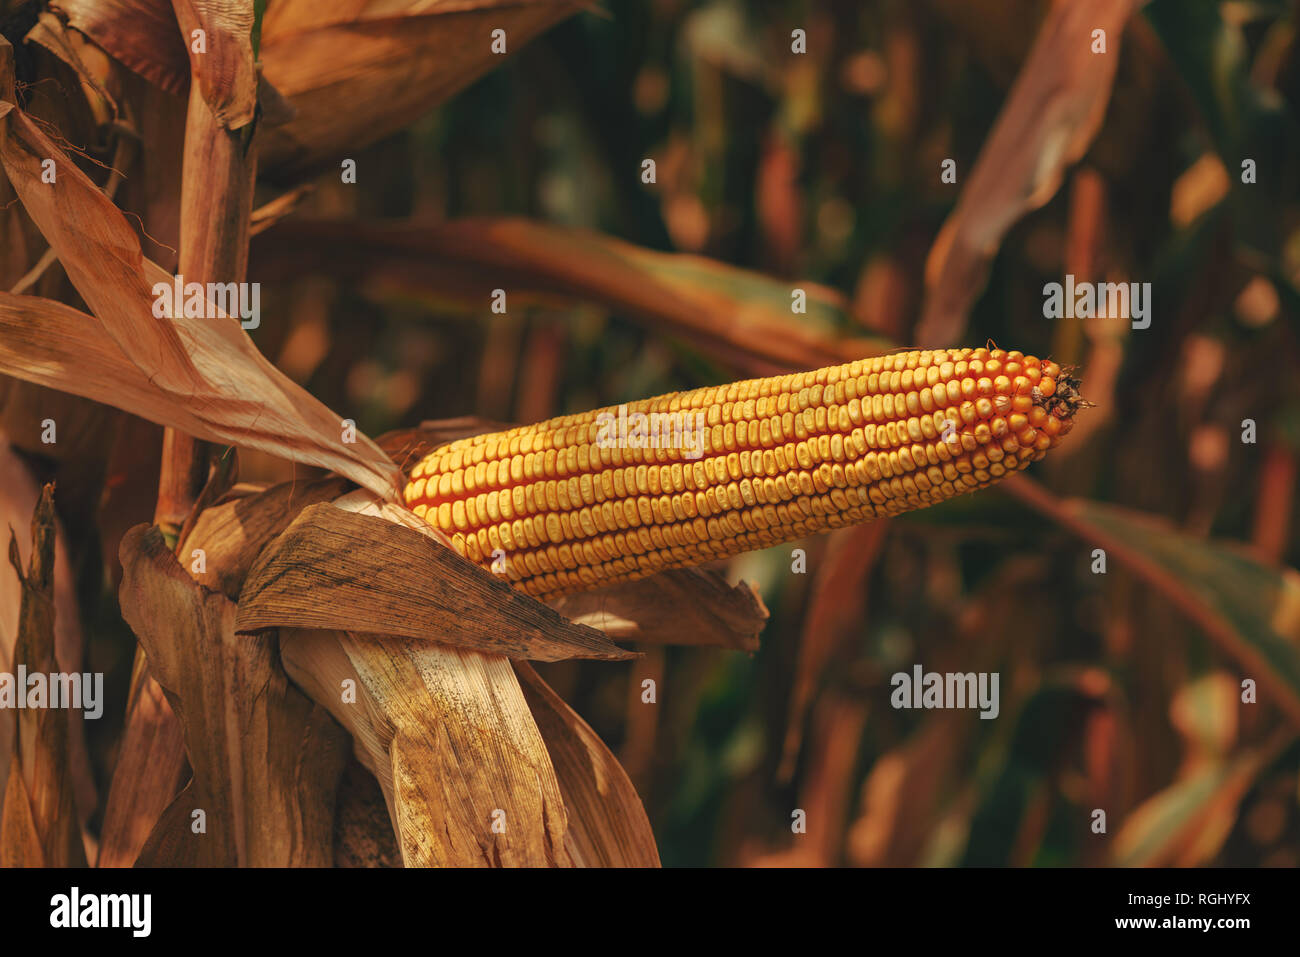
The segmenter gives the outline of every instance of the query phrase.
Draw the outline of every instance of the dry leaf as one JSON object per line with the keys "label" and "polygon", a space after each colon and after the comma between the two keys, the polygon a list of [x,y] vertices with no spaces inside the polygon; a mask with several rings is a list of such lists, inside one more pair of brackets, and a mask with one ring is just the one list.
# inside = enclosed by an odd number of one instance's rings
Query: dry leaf
{"label": "dry leaf", "polygon": [[[84,652],[82,627],[77,603],[67,538],[56,517],[53,577],[54,621],[54,652],[60,672],[82,672]],[[29,529],[40,500],[41,488],[22,459],[0,439],[0,536],[8,536],[9,530]],[[23,587],[19,570],[6,560],[0,559],[0,671],[13,663],[19,632]],[[81,710],[68,711],[70,752],[67,756],[74,784],[74,794],[83,819],[95,809],[98,799],[86,744],[84,718]],[[10,767],[16,711],[0,708],[0,808]],[[32,559],[32,542],[29,536],[19,534],[17,539],[21,562],[27,565]],[[65,445],[61,431],[61,452],[76,445],[71,435]]]}
{"label": "dry leaf", "polygon": [[[292,679],[352,732],[356,754],[381,782],[405,864],[410,865],[572,865],[566,841],[564,806],[551,761],[507,659],[441,643],[460,640],[467,623],[489,616],[503,632],[517,628],[499,608],[479,602],[460,606],[480,611],[449,623],[452,632],[432,641],[393,636],[288,628],[280,630],[282,659]],[[329,506],[348,518],[406,527],[424,538],[438,538],[434,530],[403,508],[358,491]],[[438,581],[506,589],[506,606],[554,613],[477,568],[478,577],[428,578],[417,587],[420,593]],[[429,542],[439,558],[458,556],[448,548]],[[245,601],[252,597],[256,568],[245,587]],[[585,632],[564,622],[558,634]]]}
{"label": "dry leaf", "polygon": [[[133,677],[124,737],[105,812],[98,866],[132,866],[161,817],[183,787],[189,775],[181,727],[157,682],[151,679],[137,655],[137,673]],[[196,505],[192,528],[182,529],[180,555],[195,580],[236,600],[248,569],[267,542],[281,531],[305,505],[335,497],[348,486],[344,479],[331,478],[305,484],[289,483],[269,489],[236,485],[213,505],[202,509],[202,501],[218,489],[211,481]]]}
{"label": "dry leaf", "polygon": [[578,300],[602,302],[661,331],[682,336],[715,356],[757,375],[814,368],[885,352],[892,346],[877,339],[838,339],[833,329],[846,307],[840,295],[810,282],[798,284],[807,292],[807,316],[791,314],[791,284],[697,256],[657,252],[590,231],[515,219],[465,219],[437,225],[285,220],[256,238],[250,260],[253,278],[272,280],[317,273],[366,281],[381,288],[426,291],[440,303],[450,302],[482,313],[494,288],[509,288],[512,303],[565,304]]}
{"label": "dry leaf", "polygon": [[91,107],[99,124],[104,125],[117,118],[120,110],[115,98],[108,88],[109,61],[101,49],[86,40],[82,34],[66,28],[56,15],[47,10],[42,10],[36,25],[26,34],[25,41],[40,44],[73,69],[87,89],[87,102]]}
{"label": "dry leaf", "polygon": [[260,148],[264,164],[290,177],[339,156],[348,156],[406,126],[502,62],[504,57],[492,50],[493,30],[504,30],[508,54],[515,53],[540,33],[581,9],[584,4],[567,0],[393,0],[283,0],[268,5],[262,32],[261,58],[266,77],[297,112],[289,123],[266,131]]}
{"label": "dry leaf", "polygon": [[575,861],[584,866],[658,867],[660,862],[654,837],[640,799],[625,770],[592,729],[524,662],[515,662],[515,670],[532,713],[548,749],[568,812],[568,847]]}
{"label": "dry leaf", "polygon": [[402,862],[382,788],[371,773],[350,753],[339,789],[334,833],[335,867],[402,867]]}
{"label": "dry leaf", "polygon": [[887,536],[890,525],[888,518],[832,532],[817,576],[809,612],[805,618],[798,647],[798,664],[791,690],[782,760],[778,775],[783,780],[790,780],[802,745],[808,708],[814,691],[837,650],[859,632],[863,621],[867,619],[870,578]]}
{"label": "dry leaf", "polygon": [[[507,54],[513,54],[546,29],[585,6],[573,0],[345,0],[278,0],[268,5],[262,24],[260,55],[265,77],[296,114],[287,124],[265,133],[263,162],[294,176],[339,154],[349,155],[403,128],[499,64],[505,58],[492,50],[492,30],[506,32]],[[69,22],[129,68],[171,92],[184,96],[192,79],[186,40],[195,25],[209,26],[207,58],[222,52],[215,69],[194,58],[205,100],[230,118],[226,125],[238,128],[253,99],[246,69],[253,3],[215,0],[175,0],[185,32],[167,0],[59,0]]]}
{"label": "dry leaf", "polygon": [[[39,867],[85,867],[86,860],[68,763],[69,747],[69,710],[65,707],[29,707],[18,712],[14,725],[13,746],[0,816],[0,866]],[[7,559],[20,578],[21,594],[17,638],[13,658],[13,674],[23,665],[29,675],[58,673],[62,670],[55,653],[55,617],[54,588],[56,535],[52,486],[45,485],[31,521],[31,558],[24,573],[16,535],[11,529]],[[14,694],[27,695],[28,687],[15,687]]]}
{"label": "dry leaf", "polygon": [[752,653],[760,647],[758,638],[770,615],[755,587],[746,581],[731,585],[723,574],[713,569],[688,568],[665,571],[641,580],[568,595],[549,602],[554,609],[572,621],[598,629],[618,641],[725,647]]}
{"label": "dry leaf", "polygon": [[[357,434],[355,443],[344,441],[345,422],[281,373],[259,353],[243,329],[229,318],[155,317],[155,283],[171,284],[172,277],[142,255],[137,237],[121,213],[13,101],[12,49],[0,40],[0,161],[26,209],[57,253],[77,289],[95,313],[97,323],[68,307],[28,297],[0,294],[0,327],[6,333],[0,351],[0,371],[101,401],[211,441],[250,447],[338,472],[384,496],[398,496],[400,474],[367,437]],[[55,161],[57,186],[41,183],[42,157]],[[14,327],[25,319],[33,327],[20,334]]]}
{"label": "dry leaf", "polygon": [[[183,788],[189,773],[182,728],[157,681],[150,680],[144,659],[137,654],[123,737],[105,808],[96,867],[132,867],[162,815]],[[159,773],[174,769],[177,773]]]}
{"label": "dry leaf", "polygon": [[[917,345],[922,348],[946,347],[963,339],[970,306],[986,283],[988,267],[1008,229],[1028,211],[1042,207],[1059,188],[1065,168],[1083,156],[1100,126],[1106,111],[1119,58],[1121,34],[1137,0],[1074,0],[1053,5],[987,140],[962,189],[958,203],[936,238],[926,265],[926,295],[921,319],[917,327]],[[1093,30],[1105,30],[1106,53],[1092,53]]]}
{"label": "dry leaf", "polygon": [[382,785],[405,866],[570,866],[573,862],[566,846],[565,809],[550,758],[507,659],[441,644],[402,638],[287,629],[280,634],[282,660],[291,678],[352,733],[356,754]]}
{"label": "dry leaf", "polygon": [[[254,0],[173,0],[173,6],[182,37],[187,39],[191,76],[198,79],[203,99],[224,127],[233,130],[252,122],[257,106],[258,79],[252,48],[252,33],[254,25]],[[202,31],[203,49],[196,49],[196,31]]]}
{"label": "dry leaf", "polygon": [[[347,489],[347,482],[338,478],[327,478],[307,483],[283,483],[262,491],[221,502],[200,512],[179,554],[187,562],[196,581],[237,601],[249,570],[270,541],[281,533],[305,507],[335,499]],[[194,553],[201,550],[202,566],[195,565],[200,557]]]}
{"label": "dry leaf", "polygon": [[[150,670],[163,688],[184,729],[186,747],[194,772],[193,780],[165,812],[140,855],[140,865],[271,866],[327,866],[333,859],[334,796],[344,763],[346,740],[328,715],[289,684],[277,661],[275,641],[234,635],[235,604],[194,582],[171,554],[158,530],[139,525],[124,538],[121,550],[124,575],[120,593],[122,612],[148,656]],[[195,811],[201,811],[207,832],[195,833]]]}
{"label": "dry leaf", "polygon": [[69,25],[92,39],[108,53],[130,69],[171,93],[182,95],[188,90],[190,75],[187,47],[181,35],[170,0],[59,0],[57,5],[67,18]]}
{"label": "dry leaf", "polygon": [[314,628],[440,641],[494,654],[538,660],[557,660],[574,657],[622,660],[636,656],[617,647],[595,630],[570,623],[560,615],[423,534],[380,518],[353,513],[324,503],[306,508],[256,561],[241,592],[236,630],[250,632],[280,627]]}

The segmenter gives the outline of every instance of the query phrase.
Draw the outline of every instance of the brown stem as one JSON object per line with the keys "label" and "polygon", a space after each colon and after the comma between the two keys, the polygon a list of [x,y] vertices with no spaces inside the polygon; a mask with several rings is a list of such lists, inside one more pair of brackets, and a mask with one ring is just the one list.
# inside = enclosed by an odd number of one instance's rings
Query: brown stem
{"label": "brown stem", "polygon": [[155,512],[155,524],[159,525],[170,540],[183,524],[207,479],[210,444],[168,427],[164,432],[157,504]]}
{"label": "brown stem", "polygon": [[[253,136],[255,123],[238,130],[225,129],[204,99],[197,77],[191,88],[186,127],[181,203],[179,272],[186,282],[243,282],[246,273],[249,226],[256,166]],[[165,809],[173,801],[189,774],[181,726],[156,680],[150,674],[142,650],[138,650],[125,736],[106,808],[102,839],[101,867],[133,864]],[[156,520],[171,541],[179,532],[208,478],[209,445],[190,436],[168,428],[165,433]]]}

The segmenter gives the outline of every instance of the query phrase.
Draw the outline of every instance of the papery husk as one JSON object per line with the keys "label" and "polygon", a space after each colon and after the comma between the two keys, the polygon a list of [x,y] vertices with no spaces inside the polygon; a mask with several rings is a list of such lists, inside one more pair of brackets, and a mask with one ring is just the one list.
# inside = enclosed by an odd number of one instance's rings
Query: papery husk
{"label": "papery husk", "polygon": [[[200,511],[181,548],[180,557],[188,566],[194,579],[209,588],[222,592],[233,601],[238,601],[248,572],[271,540],[283,532],[305,507],[338,498],[349,487],[344,479],[329,477],[315,481],[284,483],[214,504]],[[202,565],[195,565],[199,556],[201,552]]]}
{"label": "papery husk", "polygon": [[[157,529],[139,525],[123,539],[121,555],[124,568],[121,601],[123,614],[148,655],[150,667],[182,724],[194,778],[163,814],[136,862],[144,866],[326,866],[333,862],[334,800],[346,753],[346,739],[328,715],[289,684],[277,659],[275,640],[235,636],[235,604],[193,581],[176,560]],[[199,809],[206,829],[197,832]]]}
{"label": "papery husk", "polygon": [[576,625],[425,534],[380,518],[347,511],[329,504],[307,506],[254,563],[242,590],[235,628],[245,633],[287,626],[443,641],[489,653],[538,660],[556,660],[573,657],[623,660],[632,657],[595,630]]}
{"label": "papery husk", "polygon": [[686,568],[665,571],[634,582],[622,583],[601,589],[572,593],[548,603],[569,620],[597,629],[617,641],[730,648],[751,653],[759,648],[759,637],[770,615],[754,585],[743,581],[732,585],[722,573],[714,569]]}
{"label": "papery husk", "polygon": [[351,732],[357,757],[381,783],[405,866],[571,866],[575,863],[566,845],[566,810],[547,750],[507,659],[439,643],[392,636],[368,636],[287,628],[280,632],[282,661],[294,681]]}
{"label": "papery husk", "polygon": [[515,670],[525,697],[545,741],[568,812],[567,846],[575,862],[586,867],[659,867],[660,861],[654,836],[639,795],[621,764],[590,726],[551,689],[526,662],[515,661]]}
{"label": "papery husk", "polygon": [[335,867],[378,867],[393,868],[403,866],[383,791],[373,774],[350,752],[338,793],[334,833]]}
{"label": "papery husk", "polygon": [[[516,52],[543,31],[587,5],[573,0],[469,0],[435,3],[418,0],[279,0],[268,5],[262,24],[260,56],[264,76],[294,114],[288,122],[269,132],[262,151],[265,166],[283,180],[298,177],[342,156],[348,156],[405,127],[506,59],[491,51],[491,30],[505,29],[508,55]],[[124,65],[176,95],[186,95],[191,80],[186,46],[169,0],[60,0],[71,25],[88,36]],[[230,103],[231,126],[240,126],[248,103],[246,75],[223,64],[223,96],[204,95],[212,103]],[[249,4],[176,0],[179,9],[253,7]],[[209,35],[209,57],[218,38]],[[467,44],[467,35],[481,41]]]}
{"label": "papery husk", "polygon": [[186,45],[180,34],[174,10],[169,0],[60,0],[58,7],[67,18],[69,25],[92,40],[121,63],[163,89],[179,97],[189,91],[190,69]]}
{"label": "papery husk", "polygon": [[146,660],[137,654],[127,705],[125,727],[106,803],[96,867],[133,867],[162,816],[184,787],[190,775],[185,746],[184,731],[157,679],[150,681]]}
{"label": "papery husk", "polygon": [[205,47],[202,52],[197,51],[193,42],[188,44],[192,94],[197,79],[198,94],[221,126],[229,130],[236,130],[252,122],[257,108],[258,80],[252,45],[255,20],[254,0],[171,0],[181,38],[193,38],[198,30],[205,35]]}
{"label": "papery husk", "polygon": [[[285,627],[280,630],[282,659],[292,679],[352,732],[356,756],[381,782],[406,866],[567,866],[608,861],[637,866],[654,864],[653,840],[638,804],[625,804],[632,785],[588,727],[534,679],[526,693],[507,658],[462,647],[468,622],[479,620],[502,632],[518,627],[515,616],[532,604],[546,616],[554,613],[527,596],[514,592],[501,608],[469,600],[459,602],[462,622],[449,621],[447,634],[416,638]],[[323,522],[331,519],[325,507],[387,521],[428,539],[438,533],[407,510],[359,492],[317,509]],[[483,586],[468,578],[439,577],[431,587],[468,587],[472,596]],[[495,646],[524,645],[527,656],[538,655],[533,641],[504,637]],[[488,586],[509,588],[481,569],[474,569]],[[592,818],[605,795],[619,798]],[[579,807],[567,812],[563,794],[571,794]],[[560,635],[588,632],[572,625],[560,628]],[[429,547],[458,559],[452,551],[430,542]],[[254,572],[243,600],[252,597]],[[557,747],[554,764],[548,746]]]}
{"label": "papery husk", "polygon": [[[78,867],[86,864],[70,762],[69,708],[48,706],[19,709],[9,730],[8,772],[0,815],[0,867]],[[21,593],[16,641],[11,662],[14,675],[21,664],[29,674],[48,675],[66,670],[55,652],[55,524],[52,486],[45,485],[30,523],[30,559],[24,567],[15,532],[10,531],[6,559],[19,579]],[[15,687],[14,694],[27,695],[27,687]]]}

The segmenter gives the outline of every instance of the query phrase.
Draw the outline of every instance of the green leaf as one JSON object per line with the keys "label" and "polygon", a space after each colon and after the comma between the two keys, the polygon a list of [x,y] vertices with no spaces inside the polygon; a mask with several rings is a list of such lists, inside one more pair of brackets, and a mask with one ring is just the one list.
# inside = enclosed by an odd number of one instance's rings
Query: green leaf
{"label": "green leaf", "polygon": [[1016,477],[1002,487],[1107,553],[1108,559],[1142,578],[1207,633],[1220,649],[1241,665],[1243,678],[1256,678],[1261,690],[1261,702],[1271,701],[1300,723],[1300,574],[1291,568],[1270,566],[1235,544],[1197,539],[1143,513],[1082,499],[1060,500],[1026,478]]}
{"label": "green leaf", "polygon": [[1229,761],[1207,763],[1172,785],[1158,792],[1130,813],[1115,838],[1113,856],[1116,866],[1196,866],[1211,863],[1218,854],[1236,822],[1240,803],[1263,771],[1278,758],[1294,738],[1294,732],[1282,728],[1264,747],[1247,749]]}

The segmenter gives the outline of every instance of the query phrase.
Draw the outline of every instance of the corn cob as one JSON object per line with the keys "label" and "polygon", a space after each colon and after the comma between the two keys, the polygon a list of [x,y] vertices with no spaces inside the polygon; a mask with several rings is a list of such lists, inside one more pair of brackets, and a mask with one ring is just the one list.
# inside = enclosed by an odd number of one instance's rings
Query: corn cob
{"label": "corn cob", "polygon": [[[416,465],[404,495],[409,508],[449,535],[458,553],[506,575],[522,590],[542,599],[702,563],[805,537],[813,533],[919,508],[989,485],[1039,459],[1068,432],[1081,399],[1074,379],[1062,375],[1059,365],[1017,352],[985,348],[904,352],[806,372],[696,389],[457,441],[436,449]],[[652,422],[629,435],[614,424]],[[680,429],[664,442],[664,424],[673,421]]]}

